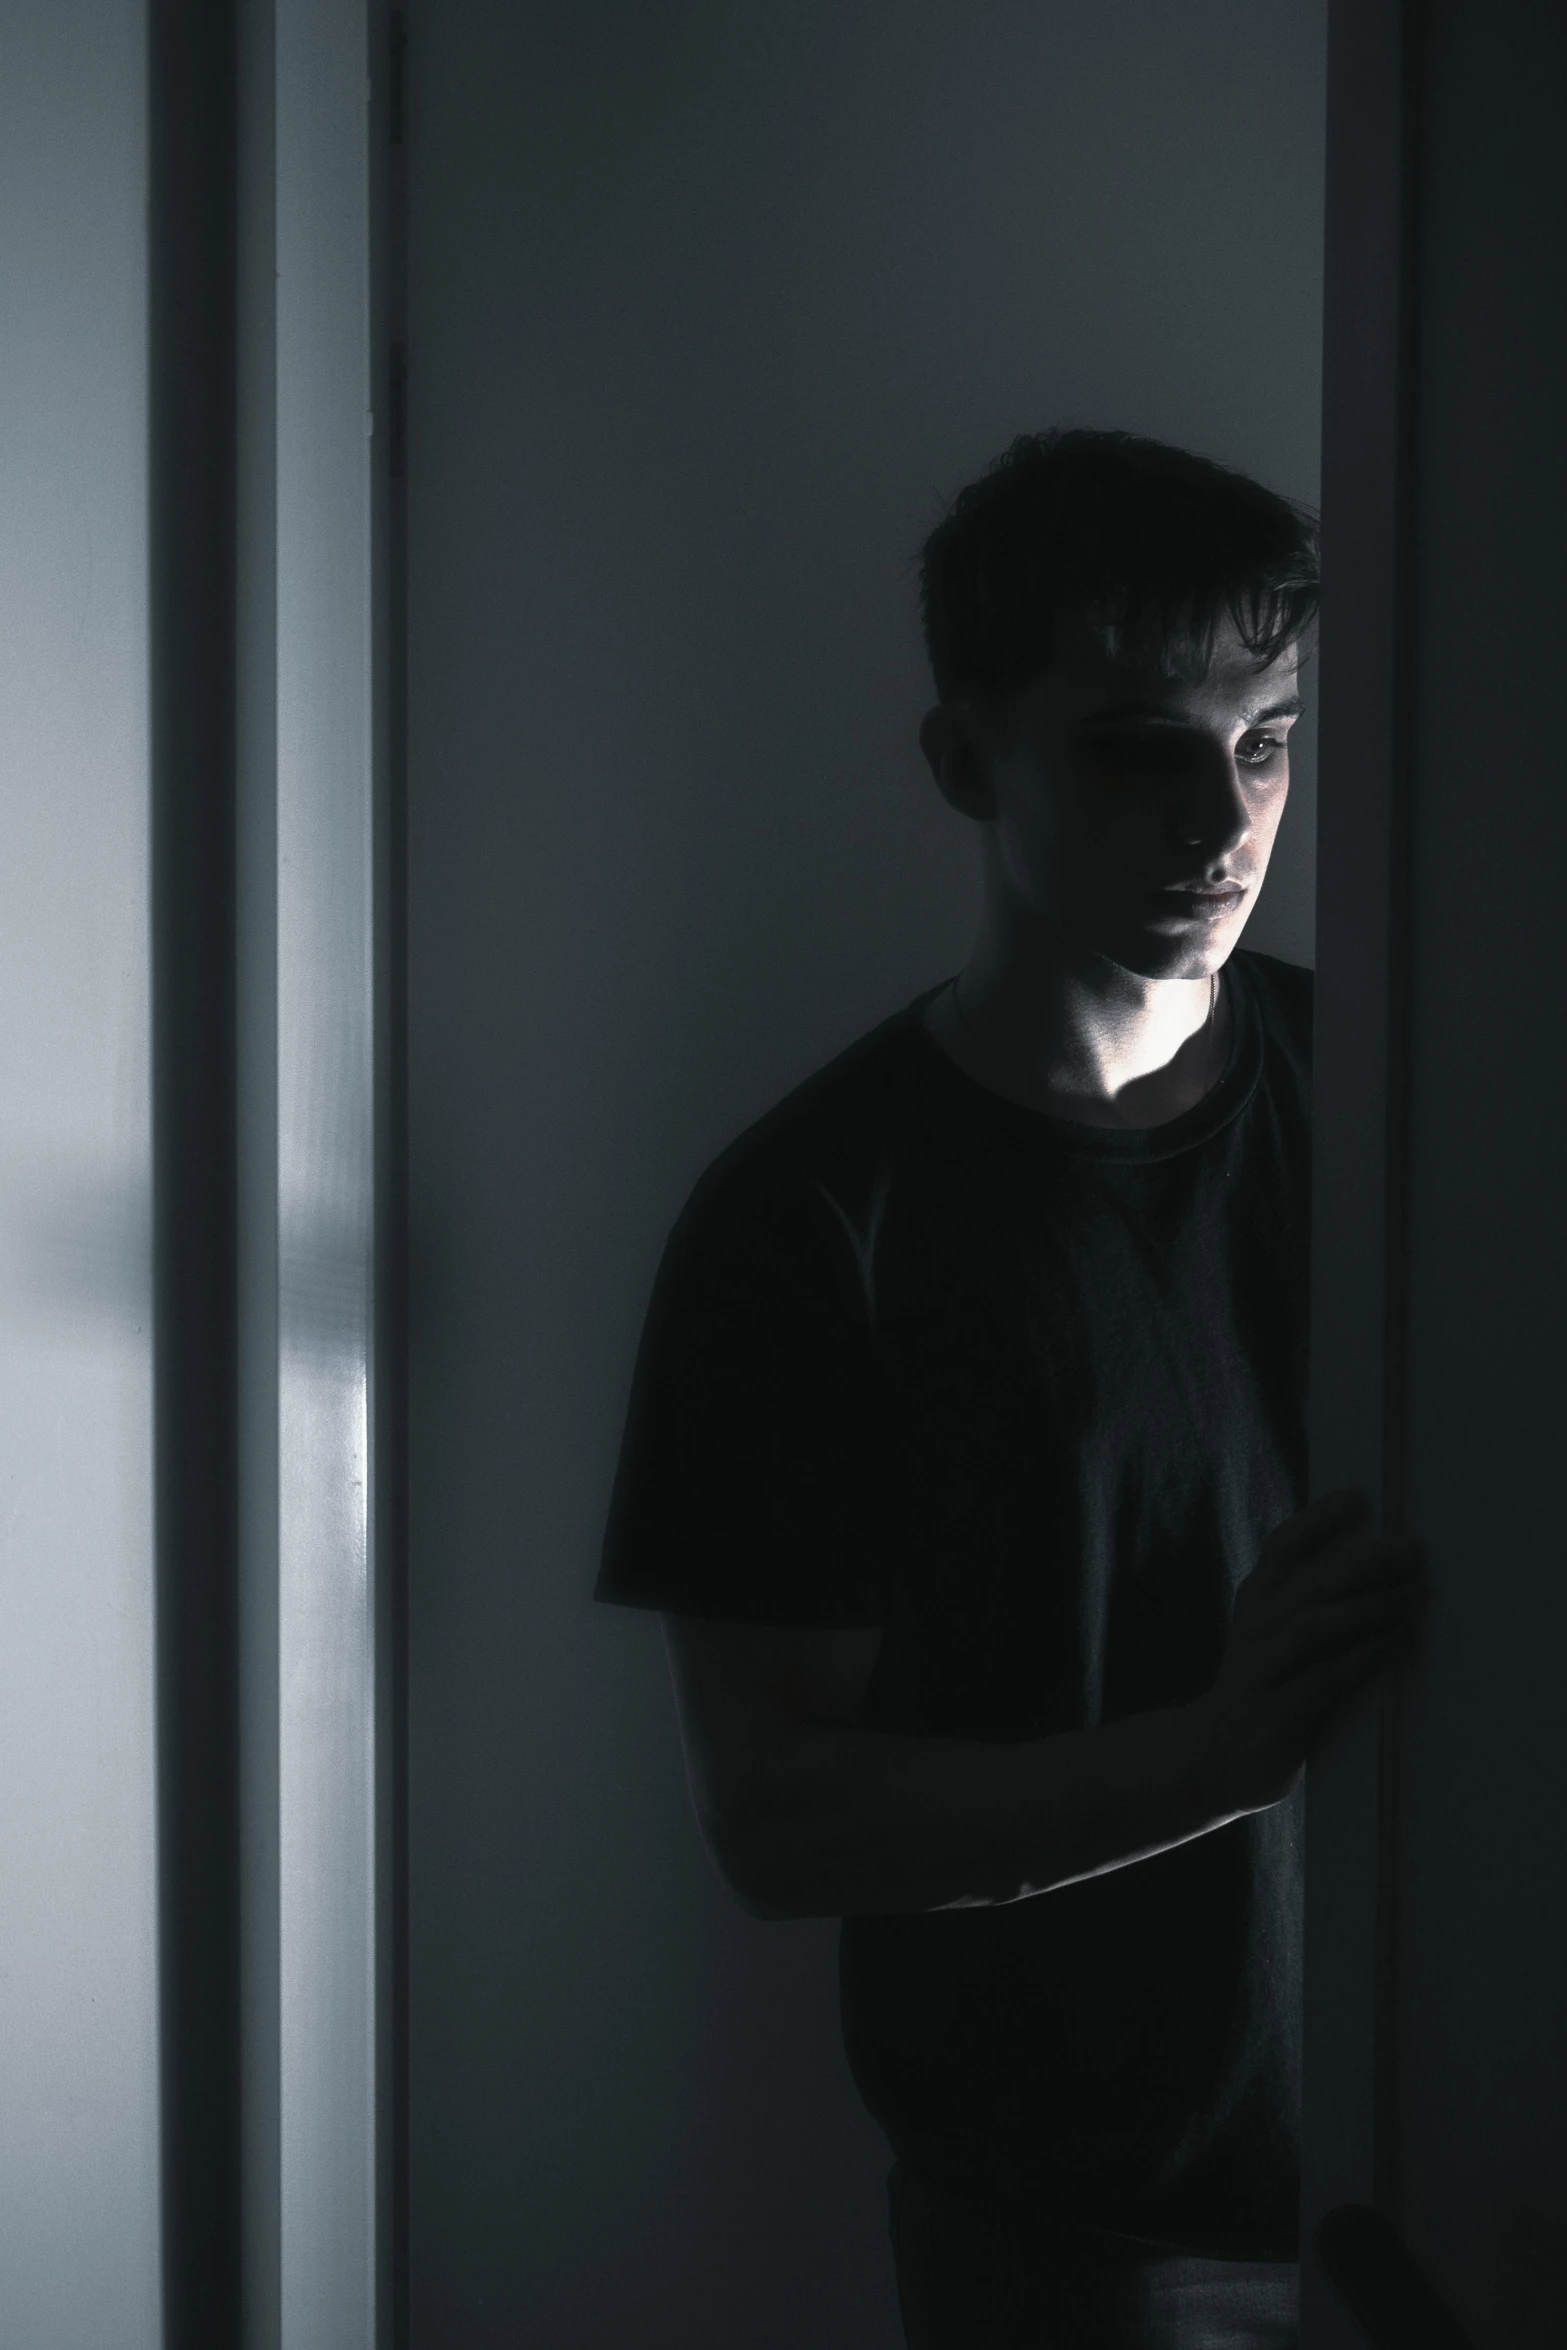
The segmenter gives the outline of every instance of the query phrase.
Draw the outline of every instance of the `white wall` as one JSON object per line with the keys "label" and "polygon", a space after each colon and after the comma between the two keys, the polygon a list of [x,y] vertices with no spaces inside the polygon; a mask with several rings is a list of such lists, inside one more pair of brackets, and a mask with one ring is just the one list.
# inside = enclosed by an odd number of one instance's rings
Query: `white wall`
{"label": "white wall", "polygon": [[145,324],[143,10],[119,0],[4,1],[0,8],[0,663],[0,2337],[10,2350],[150,2350],[159,2333],[152,1640],[145,507]]}
{"label": "white wall", "polygon": [[[915,622],[913,556],[942,501],[1019,431],[1060,419],[1161,432],[1312,498],[1317,455],[1323,13],[1319,0],[1058,0],[863,0],[766,11],[662,0],[424,0],[411,18],[411,1062],[414,1295],[411,1485],[412,2257],[415,2344],[886,2349],[898,2340],[884,2213],[885,2148],[853,2095],[837,2040],[834,1928],[748,1922],[712,1878],[690,1819],[656,1623],[588,1599],[633,1348],[661,1239],[703,1163],[789,1084],[963,957],[974,903],[970,841],[928,784],[913,738],[928,693]],[[1254,941],[1310,960],[1310,744]]]}

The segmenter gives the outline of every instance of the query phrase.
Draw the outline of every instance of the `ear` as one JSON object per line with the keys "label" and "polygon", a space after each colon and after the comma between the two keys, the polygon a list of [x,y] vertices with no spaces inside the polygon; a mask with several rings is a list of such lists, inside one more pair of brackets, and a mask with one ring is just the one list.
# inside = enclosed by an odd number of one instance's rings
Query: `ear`
{"label": "ear", "polygon": [[960,813],[976,821],[994,821],[997,811],[989,752],[971,716],[958,705],[939,703],[926,713],[919,730],[920,746],[943,798]]}

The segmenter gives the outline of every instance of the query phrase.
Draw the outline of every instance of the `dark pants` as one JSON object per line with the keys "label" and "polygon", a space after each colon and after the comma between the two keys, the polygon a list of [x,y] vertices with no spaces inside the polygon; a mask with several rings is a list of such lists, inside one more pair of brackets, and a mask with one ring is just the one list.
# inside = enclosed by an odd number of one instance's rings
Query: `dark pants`
{"label": "dark pants", "polygon": [[935,2192],[896,2161],[889,2178],[892,2237],[901,2310],[908,2350],[1297,2350],[1299,2268],[1293,2263],[1211,2259],[1138,2247],[1130,2240],[1041,2219],[1034,2214]]}

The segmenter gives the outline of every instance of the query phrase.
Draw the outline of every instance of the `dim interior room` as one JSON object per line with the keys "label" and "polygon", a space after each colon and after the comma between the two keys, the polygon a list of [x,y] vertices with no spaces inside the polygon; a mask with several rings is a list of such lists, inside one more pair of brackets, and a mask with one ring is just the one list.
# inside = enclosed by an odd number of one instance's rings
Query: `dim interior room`
{"label": "dim interior room", "polygon": [[1025,432],[1111,426],[1194,450],[1324,514],[1324,634],[1305,664],[1287,813],[1245,943],[1315,972],[1310,1482],[1359,1485],[1428,1551],[1423,1645],[1388,1697],[1311,1752],[1306,1815],[1302,2336],[1308,2350],[1404,2350],[1389,2218],[1477,2350],[1559,2350],[1567,2337],[1563,1836],[1563,1053],[1559,948],[1567,837],[1552,745],[1566,573],[1567,17],[1537,0],[788,0],[0,0],[0,598],[0,2340],[8,2350],[603,2350],[894,2350],[906,2338],[888,2223],[888,2147],[847,2066],[834,1917],[750,1915],[703,1850],[657,1614],[593,1595],[639,1339],[666,1236],[714,1156],[813,1071],[960,967],[980,903],[975,840],[926,767],[918,550],[957,492]]}
{"label": "dim interior room", "polygon": [[[1315,505],[1320,421],[1325,9],[1293,5],[949,6],[489,5],[450,0],[409,10],[409,419],[410,1686],[411,2291],[416,2330],[484,2345],[515,2339],[890,2346],[899,2337],[885,2227],[885,2146],[855,2095],[838,2040],[833,1926],[748,1920],[710,1869],[691,1819],[657,1620],[590,1599],[638,1329],[662,1241],[701,1168],[790,1085],[963,961],[977,900],[973,841],[936,794],[916,741],[930,689],[918,628],[915,555],[949,497],[1017,434],[1057,423],[1119,426],[1193,447]],[[1309,716],[1297,733],[1290,812],[1248,940],[1311,961],[1314,780]]]}

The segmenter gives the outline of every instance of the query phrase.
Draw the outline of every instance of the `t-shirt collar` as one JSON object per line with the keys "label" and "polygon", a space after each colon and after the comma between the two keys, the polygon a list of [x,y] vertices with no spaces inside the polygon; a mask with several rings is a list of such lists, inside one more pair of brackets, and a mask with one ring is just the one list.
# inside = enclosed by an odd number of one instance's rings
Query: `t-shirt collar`
{"label": "t-shirt collar", "polygon": [[1234,954],[1224,969],[1233,1015],[1229,1057],[1220,1078],[1198,1102],[1174,1119],[1148,1127],[1112,1128],[1079,1122],[1012,1100],[961,1069],[930,1035],[922,1021],[925,1008],[952,982],[945,980],[921,992],[901,1015],[911,1039],[936,1084],[945,1088],[953,1107],[996,1121],[1016,1134],[1080,1156],[1102,1160],[1150,1162],[1165,1159],[1200,1145],[1239,1115],[1254,1093],[1262,1068],[1262,1036],[1254,985],[1241,953]]}

